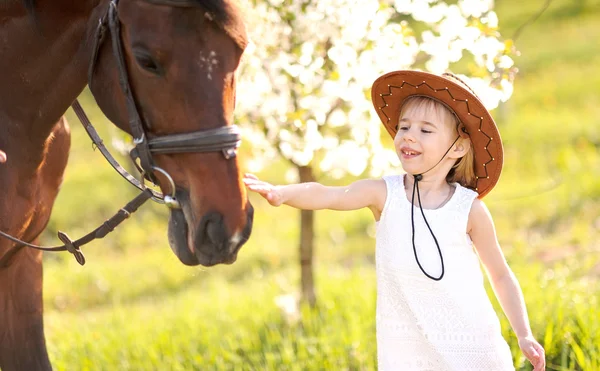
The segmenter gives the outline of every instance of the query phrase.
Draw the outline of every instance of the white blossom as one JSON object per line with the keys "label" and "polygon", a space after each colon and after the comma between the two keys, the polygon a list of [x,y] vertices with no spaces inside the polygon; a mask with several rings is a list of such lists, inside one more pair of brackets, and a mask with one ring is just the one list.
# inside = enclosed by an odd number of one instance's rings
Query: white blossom
{"label": "white blossom", "polygon": [[485,24],[494,29],[498,27],[498,19],[497,14],[493,11],[488,11],[486,15],[480,19],[483,24]]}
{"label": "white blossom", "polygon": [[507,69],[513,66],[514,64],[514,62],[512,58],[506,55],[504,55],[499,59],[498,66],[501,68]]}
{"label": "white blossom", "polygon": [[[428,71],[440,74],[449,70],[466,55],[471,55],[476,65],[488,71],[488,75],[471,79],[465,78],[490,110],[512,95],[512,81],[497,72],[514,69],[514,60],[503,54],[505,47],[496,30],[499,21],[493,10],[493,0],[460,0],[453,6],[439,0],[322,0],[305,3],[296,1],[260,0],[249,8],[247,17],[251,42],[245,52],[239,71],[236,116],[245,129],[244,136],[251,144],[253,151],[264,154],[264,160],[253,160],[247,164],[253,172],[261,166],[266,166],[276,150],[298,166],[312,165],[337,178],[345,174],[362,175],[368,168],[371,175],[381,174],[400,163],[395,151],[389,149],[391,142],[381,142],[383,128],[370,102],[370,87],[374,80],[383,73],[401,69],[414,69],[418,59]],[[414,32],[411,21],[393,22],[399,13],[421,23],[420,29],[426,28],[419,35]],[[504,77],[492,85],[492,75]],[[313,164],[316,158],[322,159],[319,164]]]}
{"label": "white blossom", "polygon": [[467,17],[480,17],[487,12],[492,8],[494,4],[494,0],[459,0],[458,5],[463,14]]}

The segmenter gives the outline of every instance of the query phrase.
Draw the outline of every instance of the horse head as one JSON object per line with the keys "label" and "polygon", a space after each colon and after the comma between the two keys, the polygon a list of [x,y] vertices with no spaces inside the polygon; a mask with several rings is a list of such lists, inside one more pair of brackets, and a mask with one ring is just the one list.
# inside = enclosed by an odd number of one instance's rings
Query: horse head
{"label": "horse head", "polygon": [[170,206],[169,241],[172,250],[185,265],[210,265],[235,262],[239,248],[248,240],[252,227],[253,209],[247,199],[235,153],[239,138],[233,119],[236,94],[236,71],[247,42],[244,23],[235,6],[226,0],[111,0],[107,8],[98,9],[100,22],[96,19],[89,31],[94,47],[88,78],[90,88],[99,106],[107,117],[120,128],[133,135],[136,148],[133,153],[146,177],[154,180],[168,197]]}

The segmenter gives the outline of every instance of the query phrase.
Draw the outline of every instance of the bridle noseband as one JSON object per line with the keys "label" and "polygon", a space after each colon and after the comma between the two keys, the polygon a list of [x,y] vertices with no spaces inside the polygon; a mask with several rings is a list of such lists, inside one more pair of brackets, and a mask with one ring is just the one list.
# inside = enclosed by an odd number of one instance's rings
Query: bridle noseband
{"label": "bridle noseband", "polygon": [[[58,237],[64,244],[60,246],[44,247],[28,243],[1,231],[0,236],[17,243],[15,250],[7,252],[0,260],[0,268],[7,266],[11,258],[17,250],[24,246],[46,251],[70,251],[82,266],[86,262],[80,247],[96,239],[102,238],[127,218],[149,199],[165,204],[170,208],[181,208],[176,198],[176,185],[168,172],[154,164],[152,154],[159,154],[221,152],[226,160],[236,157],[236,150],[242,142],[239,128],[235,125],[197,131],[160,136],[149,139],[135,101],[130,83],[124,56],[120,30],[120,22],[118,14],[118,0],[111,0],[106,12],[99,21],[95,35],[94,46],[88,72],[88,84],[91,88],[96,64],[107,30],[111,35],[112,47],[118,70],[121,89],[125,97],[128,114],[128,121],[135,146],[130,152],[130,156],[141,174],[141,181],[128,173],[109,152],[77,100],[73,102],[72,107],[94,144],[118,173],[142,192],[103,224],[80,239],[73,241],[64,232],[58,231]],[[157,184],[155,172],[162,174],[169,182],[170,194],[162,194],[146,187],[144,181],[145,177]],[[174,7],[190,7],[195,6],[190,0],[147,0],[150,4]]]}

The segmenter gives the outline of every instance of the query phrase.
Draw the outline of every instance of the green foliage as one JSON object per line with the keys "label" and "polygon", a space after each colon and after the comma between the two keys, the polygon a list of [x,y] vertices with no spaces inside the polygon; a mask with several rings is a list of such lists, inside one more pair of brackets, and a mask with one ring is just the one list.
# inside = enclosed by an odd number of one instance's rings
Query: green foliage
{"label": "green foliage", "polygon": [[[234,265],[206,268],[182,266],[168,248],[166,233],[167,211],[157,205],[147,205],[105,239],[85,247],[88,264],[80,268],[69,255],[45,255],[45,323],[52,363],[57,370],[144,370],[149,369],[288,370],[371,370],[376,368],[374,315],[375,289],[373,223],[370,211],[317,213],[316,269],[319,304],[315,310],[302,308],[299,322],[285,315],[274,302],[279,295],[294,294],[298,285],[297,252],[298,212],[286,207],[274,208],[252,195],[256,209],[254,233]],[[600,244],[600,98],[599,45],[600,1],[555,0],[539,21],[526,28],[516,43],[522,55],[516,62],[522,70],[516,81],[514,98],[495,112],[506,148],[504,172],[497,188],[485,200],[494,216],[500,241],[525,294],[533,331],[546,350],[549,370],[600,370]],[[135,193],[92,148],[72,113],[68,113],[73,132],[73,148],[64,184],[43,242],[51,244],[58,228],[78,238],[114,213]],[[540,6],[539,2],[497,1],[501,32],[508,38]],[[496,301],[504,332],[520,370],[530,370]],[[87,92],[82,96],[106,140],[117,131],[104,121]],[[288,164],[281,162],[258,175],[276,182],[284,182]],[[244,143],[241,160],[250,152],[250,143]],[[335,181],[324,176],[327,183],[351,182],[351,178]]]}

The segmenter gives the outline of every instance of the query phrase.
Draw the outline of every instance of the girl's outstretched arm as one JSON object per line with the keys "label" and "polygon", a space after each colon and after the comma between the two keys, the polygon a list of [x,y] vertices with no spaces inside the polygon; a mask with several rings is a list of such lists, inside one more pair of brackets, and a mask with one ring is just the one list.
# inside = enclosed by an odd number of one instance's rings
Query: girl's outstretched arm
{"label": "girl's outstretched arm", "polygon": [[485,204],[476,198],[469,213],[468,232],[475,246],[477,252],[486,270],[495,293],[512,327],[518,338],[519,345],[524,354],[534,367],[534,371],[545,370],[545,353],[543,347],[534,339],[530,326],[526,307],[521,289],[517,279],[507,263],[498,242],[492,218]]}
{"label": "girl's outstretched arm", "polygon": [[360,180],[348,186],[340,187],[329,187],[315,182],[284,185],[274,185],[260,180],[252,174],[246,174],[243,181],[249,189],[260,194],[273,206],[284,204],[300,209],[311,210],[327,209],[338,210],[352,210],[369,207],[373,212],[377,220],[384,205],[387,193],[385,181],[381,179]]}

